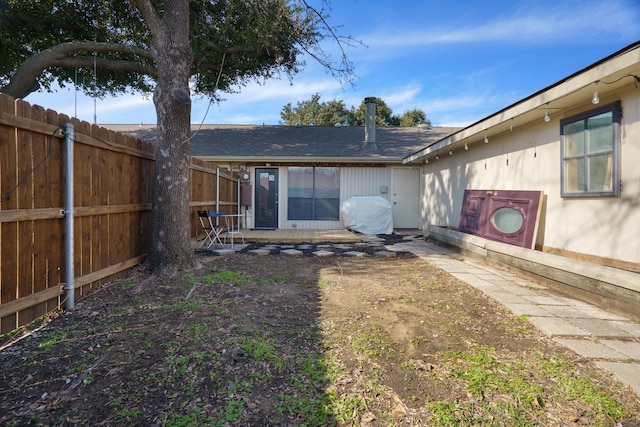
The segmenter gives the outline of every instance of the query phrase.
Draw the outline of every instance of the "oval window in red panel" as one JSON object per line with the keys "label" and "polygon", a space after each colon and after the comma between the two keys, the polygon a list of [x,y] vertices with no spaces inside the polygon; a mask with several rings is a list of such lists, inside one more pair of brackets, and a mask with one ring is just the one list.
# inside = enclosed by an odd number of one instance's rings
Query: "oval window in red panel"
{"label": "oval window in red panel", "polygon": [[512,190],[491,190],[465,190],[459,226],[459,231],[514,245],[534,249],[538,225],[542,207],[543,195],[541,191]]}
{"label": "oval window in red panel", "polygon": [[508,234],[518,233],[521,229],[524,224],[524,218],[520,210],[510,207],[501,207],[494,212],[492,216],[491,221],[494,227],[503,233]]}

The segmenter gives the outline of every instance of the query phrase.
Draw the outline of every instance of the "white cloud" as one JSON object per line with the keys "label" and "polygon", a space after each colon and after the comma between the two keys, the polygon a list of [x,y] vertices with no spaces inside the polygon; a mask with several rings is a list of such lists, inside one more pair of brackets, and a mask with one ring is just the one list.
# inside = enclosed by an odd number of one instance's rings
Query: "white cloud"
{"label": "white cloud", "polygon": [[473,108],[483,105],[483,98],[479,97],[461,96],[462,97],[445,98],[437,99],[432,101],[428,101],[423,104],[425,109],[433,114],[445,112],[456,111]]}
{"label": "white cloud", "polygon": [[627,38],[637,34],[640,23],[640,10],[622,2],[603,2],[577,3],[561,4],[555,7],[532,10],[529,4],[511,14],[476,25],[468,22],[450,22],[445,26],[423,30],[408,30],[404,27],[376,29],[371,33],[361,37],[366,43],[375,48],[412,48],[455,43],[479,43],[503,41],[533,44],[555,42],[560,43],[566,40],[585,42],[597,40],[604,36],[622,38]]}
{"label": "white cloud", "polygon": [[[95,99],[80,92],[76,93],[70,90],[57,88],[55,93],[38,92],[31,94],[24,100],[33,105],[38,105],[54,110],[60,114],[65,114],[71,117],[75,117],[93,124],[95,115],[99,123],[136,123],[142,121],[146,123],[155,122],[155,108],[151,99],[146,99],[140,94],[125,94],[115,97],[99,98]],[[126,122],[121,119],[127,117]]]}
{"label": "white cloud", "polygon": [[138,109],[141,107],[147,108],[148,107],[155,108],[152,100],[143,98],[142,95],[132,95],[123,95],[117,98],[110,98],[103,102],[99,99],[97,100],[97,104],[99,112],[107,113],[125,110],[131,110]]}
{"label": "white cloud", "polygon": [[310,98],[311,94],[318,93],[322,94],[335,91],[340,89],[340,84],[334,79],[323,76],[314,76],[309,73],[305,73],[305,78],[295,79],[291,82],[287,79],[282,80],[272,79],[263,84],[254,82],[250,83],[246,86],[239,88],[240,93],[220,94],[224,100],[223,103],[229,101],[236,103],[247,104],[264,101],[277,101],[282,100],[286,102],[293,102]]}
{"label": "white cloud", "polygon": [[386,90],[382,93],[381,97],[385,102],[388,105],[394,110],[395,113],[402,113],[398,111],[395,111],[398,107],[393,106],[402,106],[414,104],[416,98],[420,93],[422,89],[420,85],[414,83],[410,85],[403,87],[392,88],[393,90]]}

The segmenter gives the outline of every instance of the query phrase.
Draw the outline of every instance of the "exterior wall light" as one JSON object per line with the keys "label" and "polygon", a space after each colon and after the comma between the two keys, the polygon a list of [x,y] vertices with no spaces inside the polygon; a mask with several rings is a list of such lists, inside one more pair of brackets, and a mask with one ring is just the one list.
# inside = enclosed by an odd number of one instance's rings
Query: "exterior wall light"
{"label": "exterior wall light", "polygon": [[596,81],[595,84],[595,90],[592,98],[592,102],[593,104],[597,104],[600,102],[598,88],[598,82],[600,81]]}
{"label": "exterior wall light", "polygon": [[545,107],[545,113],[544,120],[545,122],[549,122],[550,121],[550,117],[548,111],[548,102]]}

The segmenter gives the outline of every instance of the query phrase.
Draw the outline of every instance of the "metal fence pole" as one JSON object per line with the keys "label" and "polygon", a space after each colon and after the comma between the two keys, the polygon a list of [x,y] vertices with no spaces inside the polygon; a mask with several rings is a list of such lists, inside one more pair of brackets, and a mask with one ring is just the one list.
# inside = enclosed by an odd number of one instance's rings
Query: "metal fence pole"
{"label": "metal fence pole", "polygon": [[66,166],[66,200],[65,211],[66,239],[65,243],[66,251],[66,297],[66,308],[70,310],[74,308],[75,302],[74,241],[74,144],[75,134],[73,125],[70,122],[65,125]]}

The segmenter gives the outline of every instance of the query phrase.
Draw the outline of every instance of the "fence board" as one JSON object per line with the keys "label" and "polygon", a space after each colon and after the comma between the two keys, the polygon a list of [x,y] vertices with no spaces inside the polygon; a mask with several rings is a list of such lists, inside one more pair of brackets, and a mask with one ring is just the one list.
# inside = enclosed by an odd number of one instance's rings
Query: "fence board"
{"label": "fence board", "polygon": [[[99,215],[93,215],[90,222],[91,234],[90,246],[91,260],[91,269],[90,274],[96,271],[100,271],[104,267],[102,264],[102,253],[103,249],[101,236],[103,228],[103,216]],[[89,193],[89,204],[93,206],[102,204],[100,195],[102,183],[103,178],[101,156],[92,156],[91,163],[91,186],[87,189]],[[82,287],[84,293],[97,288],[102,284],[102,280],[91,281],[90,287]],[[93,136],[101,139],[101,129],[95,125],[92,125],[90,131]]]}
{"label": "fence board", "polygon": [[[136,173],[137,163],[136,159],[131,156],[127,156],[124,160],[125,174],[128,178],[126,183],[126,187],[122,190],[123,196],[127,204],[132,204],[137,202],[139,197],[139,175]],[[129,213],[123,217],[123,229],[124,236],[132,236],[136,235],[135,227],[137,223],[135,214]],[[125,238],[123,240],[126,244],[123,254],[126,259],[135,256],[136,246],[132,239]],[[133,146],[132,141],[117,133],[110,131],[114,136],[117,143],[126,146]],[[147,202],[151,202],[150,198]]]}
{"label": "fence board", "polygon": [[[90,146],[83,144],[78,144],[74,143],[74,163],[73,167],[74,179],[74,205],[80,207],[91,206],[91,185],[92,157],[96,154]],[[75,257],[74,268],[75,277],[80,277],[91,273],[91,217],[83,216],[81,217],[74,217],[74,253]],[[90,124],[86,122],[74,123],[74,134],[79,135],[90,133]],[[82,287],[76,287],[75,295],[76,299],[82,295]]]}
{"label": "fence board", "polygon": [[[60,212],[65,209],[66,176],[65,165],[65,138],[55,132],[57,128],[71,122],[75,132],[74,154],[75,280],[77,286],[76,297],[80,297],[105,282],[121,276],[145,259],[151,232],[151,209],[155,147],[151,144],[67,117],[0,94],[0,196],[4,196],[20,183],[16,190],[0,203],[0,333],[4,333],[58,307],[63,299],[59,287],[65,279],[65,217]],[[194,211],[204,208],[213,209],[217,203],[230,209],[236,207],[235,176],[225,172],[220,173],[221,196],[216,195],[216,166],[192,158],[190,177],[191,236],[200,234],[199,223]],[[36,165],[38,169],[28,175]]]}
{"label": "fence board", "polygon": [[[24,209],[33,209],[33,171],[34,165],[33,158],[34,154],[33,149],[34,141],[30,132],[18,128],[16,134],[18,153],[18,161],[19,179],[22,183],[16,192],[18,207]],[[19,261],[17,271],[17,299],[34,294],[33,284],[34,282],[33,271],[34,236],[33,221],[18,222],[18,253]],[[25,118],[30,118],[30,105],[19,99],[16,103],[16,114]],[[31,317],[31,309],[18,312],[18,324],[25,324]]]}
{"label": "fence board", "polygon": [[[0,258],[2,262],[2,268],[0,268],[0,283],[4,284],[0,289],[0,305],[16,300],[17,254],[17,222],[0,223]],[[12,127],[0,125],[0,201],[0,212],[15,209],[17,205],[14,197],[9,194],[17,183],[16,156],[16,142]],[[6,333],[17,326],[16,315],[12,314],[0,318],[0,333]],[[14,114],[14,104],[12,99],[7,97],[0,97],[0,112]]]}
{"label": "fence board", "polygon": [[[44,190],[42,208],[52,208],[64,206],[64,186],[65,174],[63,164],[64,137],[51,137],[55,132],[45,134],[48,141],[48,154],[47,161],[42,165],[46,172],[46,184],[42,186]],[[44,249],[45,253],[45,280],[47,289],[59,289],[62,279],[60,265],[64,263],[64,239],[60,237],[64,235],[64,227],[65,221],[63,217],[53,218],[55,219],[36,221],[43,226],[43,241],[48,242]],[[46,301],[46,313],[54,310],[61,303],[60,292]],[[55,111],[46,109],[44,122],[58,126],[60,117]]]}
{"label": "fence board", "polygon": [[[35,169],[31,178],[33,191],[32,208],[42,208],[48,206],[48,195],[50,192],[46,187],[48,175],[47,162],[48,146],[52,143],[51,138],[44,134],[31,133],[31,137],[33,150],[33,166]],[[33,249],[32,286],[31,293],[38,293],[47,289],[47,260],[46,258],[48,242],[43,238],[47,232],[47,225],[45,221],[32,221],[33,235]],[[31,313],[27,316],[29,320],[33,318],[37,318],[43,315],[47,312],[47,301],[42,302],[33,306]],[[39,106],[32,106],[30,110],[30,118],[40,122],[45,121],[45,112],[43,108]]]}
{"label": "fence board", "polygon": [[[110,231],[110,213],[102,215],[93,215],[94,250],[94,254],[95,269],[100,270],[106,268],[110,265],[109,254],[109,243],[108,238]],[[96,171],[93,184],[94,196],[94,206],[109,206],[111,203],[112,187],[108,186],[111,181],[109,166],[109,160],[112,156],[110,152],[109,155],[104,154],[94,158],[94,167]],[[97,130],[92,127],[92,133],[102,140],[108,136],[102,128]],[[102,284],[102,281],[97,282]]]}

